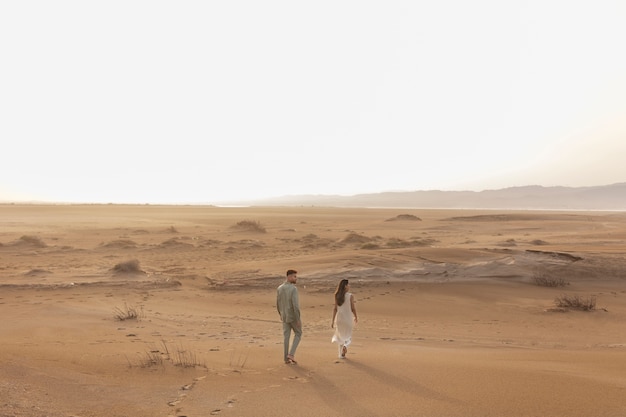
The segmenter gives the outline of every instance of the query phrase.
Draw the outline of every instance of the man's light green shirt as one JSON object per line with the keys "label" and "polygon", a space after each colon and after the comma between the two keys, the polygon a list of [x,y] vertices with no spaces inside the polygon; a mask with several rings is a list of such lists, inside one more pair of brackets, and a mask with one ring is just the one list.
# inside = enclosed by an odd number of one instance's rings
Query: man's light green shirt
{"label": "man's light green shirt", "polygon": [[296,286],[292,283],[286,281],[278,287],[277,292],[277,303],[276,301],[277,309],[283,322],[288,323],[300,321],[300,312],[298,292]]}

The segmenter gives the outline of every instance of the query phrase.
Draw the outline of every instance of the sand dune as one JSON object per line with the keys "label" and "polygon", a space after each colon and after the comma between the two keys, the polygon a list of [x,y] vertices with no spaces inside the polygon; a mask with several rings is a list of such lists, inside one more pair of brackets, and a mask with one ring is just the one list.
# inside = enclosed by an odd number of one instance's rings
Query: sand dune
{"label": "sand dune", "polygon": [[[426,210],[300,207],[228,208],[194,206],[70,206],[0,205],[0,312],[5,320],[0,328],[0,416],[284,416],[513,416],[620,417],[626,415],[626,257],[626,214],[606,212]],[[304,331],[295,367],[283,364],[281,327],[275,308],[275,291],[289,268],[298,269]],[[332,292],[341,278],[350,278],[360,317],[346,361],[336,359],[336,346],[331,343]],[[558,306],[562,299],[577,300],[589,310]]]}

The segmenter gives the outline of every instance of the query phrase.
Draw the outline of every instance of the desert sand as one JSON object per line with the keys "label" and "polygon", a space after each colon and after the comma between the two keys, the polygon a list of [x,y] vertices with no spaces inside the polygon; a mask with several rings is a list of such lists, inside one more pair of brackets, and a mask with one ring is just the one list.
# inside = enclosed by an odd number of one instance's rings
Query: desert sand
{"label": "desert sand", "polygon": [[[437,210],[298,207],[285,208],[127,205],[5,205],[0,207],[0,416],[41,417],[152,416],[319,416],[608,417],[626,417],[626,213],[611,212]],[[281,326],[275,306],[276,289],[288,268],[297,269],[304,330],[295,365],[283,364]],[[360,318],[346,360],[338,360],[331,327],[334,288],[342,277],[350,279]],[[589,310],[558,306],[558,300],[577,300]]]}

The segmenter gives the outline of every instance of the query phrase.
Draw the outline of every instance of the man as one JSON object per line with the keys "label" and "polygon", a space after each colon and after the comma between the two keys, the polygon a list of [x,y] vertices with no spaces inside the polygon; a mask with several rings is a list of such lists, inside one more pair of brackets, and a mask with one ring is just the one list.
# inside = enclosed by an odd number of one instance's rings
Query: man
{"label": "man", "polygon": [[[286,280],[277,288],[277,299],[276,304],[277,310],[281,318],[283,326],[284,344],[284,360],[286,364],[297,364],[294,356],[302,335],[302,326],[300,314],[298,291],[295,284],[297,283],[297,271],[291,269],[286,272]],[[294,332],[293,342],[290,349],[289,345],[292,331]]]}

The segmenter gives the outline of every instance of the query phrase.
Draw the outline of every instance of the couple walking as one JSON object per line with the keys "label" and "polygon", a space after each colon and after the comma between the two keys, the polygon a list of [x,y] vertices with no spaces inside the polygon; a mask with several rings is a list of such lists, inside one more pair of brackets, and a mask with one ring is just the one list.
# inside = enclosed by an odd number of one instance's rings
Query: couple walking
{"label": "couple walking", "polygon": [[[297,271],[291,269],[286,272],[286,280],[278,287],[276,307],[282,321],[284,342],[284,360],[286,364],[297,364],[295,354],[302,335],[302,325],[299,302],[298,291],[296,287],[297,279]],[[334,295],[335,299],[331,327],[335,330],[331,341],[338,344],[339,357],[344,359],[351,341],[353,326],[358,321],[354,296],[349,290],[349,282],[346,278],[339,283]],[[290,347],[291,332],[295,333]]]}

